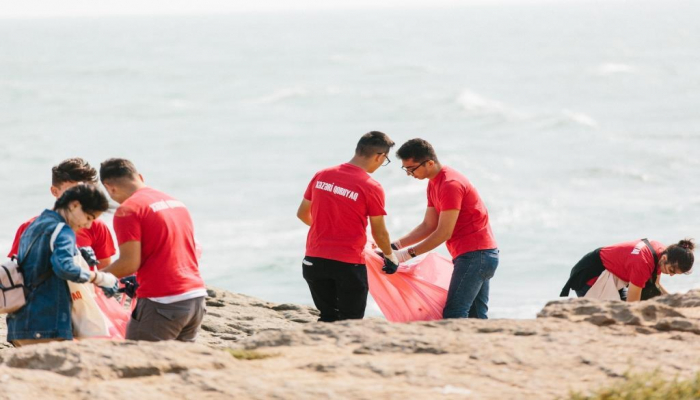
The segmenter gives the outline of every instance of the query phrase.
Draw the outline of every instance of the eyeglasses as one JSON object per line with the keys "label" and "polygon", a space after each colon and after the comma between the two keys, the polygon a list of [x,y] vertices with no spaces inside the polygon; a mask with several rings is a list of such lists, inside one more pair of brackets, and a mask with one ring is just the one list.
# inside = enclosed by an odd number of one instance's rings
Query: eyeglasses
{"label": "eyeglasses", "polygon": [[384,156],[386,159],[385,163],[384,163],[380,166],[385,166],[389,165],[391,161],[388,156],[388,154],[383,152],[379,152],[378,155],[384,155]]}
{"label": "eyeglasses", "polygon": [[408,168],[404,166],[401,167],[405,172],[412,176],[414,176],[413,175],[415,171],[426,163],[433,160],[431,160],[429,159],[422,162],[416,166],[414,167],[408,167]]}

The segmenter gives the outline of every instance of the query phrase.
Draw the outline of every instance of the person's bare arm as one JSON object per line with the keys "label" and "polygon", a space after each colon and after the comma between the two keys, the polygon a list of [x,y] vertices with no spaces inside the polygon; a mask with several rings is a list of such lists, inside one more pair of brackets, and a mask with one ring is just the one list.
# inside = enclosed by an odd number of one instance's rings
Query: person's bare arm
{"label": "person's bare arm", "polygon": [[141,241],[130,241],[119,245],[119,252],[120,254],[118,259],[101,271],[104,272],[109,272],[119,278],[132,275],[137,272],[141,264]]}
{"label": "person's bare arm", "polygon": [[371,216],[369,217],[372,235],[374,239],[376,244],[382,251],[386,256],[390,256],[392,252],[391,244],[388,231],[387,230],[384,219],[384,216],[380,215],[381,216]]}
{"label": "person's bare arm", "polygon": [[641,296],[642,288],[631,283],[630,283],[628,288],[627,297],[627,302],[637,302],[641,300]]}
{"label": "person's bare arm", "polygon": [[437,227],[426,239],[414,247],[414,251],[416,255],[422,254],[434,249],[446,241],[451,237],[459,215],[460,210],[447,210],[441,212],[439,215]]}
{"label": "person's bare arm", "polygon": [[425,213],[424,220],[409,233],[398,240],[403,248],[407,247],[420,242],[426,238],[437,229],[439,217],[437,212],[434,207],[428,207]]}
{"label": "person's bare arm", "polygon": [[111,264],[112,257],[108,257],[98,260],[97,270],[101,270],[105,268]]}
{"label": "person's bare arm", "polygon": [[304,223],[310,227],[313,221],[311,213],[311,204],[312,202],[306,199],[303,199],[298,209],[297,213],[297,217]]}
{"label": "person's bare arm", "polygon": [[657,277],[656,281],[656,285],[659,289],[663,295],[666,295],[670,293],[660,284],[661,277],[660,273]]}

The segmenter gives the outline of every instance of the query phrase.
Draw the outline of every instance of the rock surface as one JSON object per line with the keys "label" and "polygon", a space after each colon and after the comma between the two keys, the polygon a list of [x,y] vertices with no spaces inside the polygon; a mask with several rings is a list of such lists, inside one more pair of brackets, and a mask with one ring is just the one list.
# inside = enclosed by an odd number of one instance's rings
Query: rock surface
{"label": "rock surface", "polygon": [[[700,369],[700,290],[634,304],[573,299],[550,302],[534,320],[455,320],[393,324],[379,318],[326,324],[315,322],[316,312],[308,307],[268,302],[211,288],[207,299],[208,311],[198,344],[126,342],[92,340],[0,349],[0,399],[56,398],[61,399],[224,399],[233,398],[256,399],[345,399],[552,399],[564,397],[572,390],[587,391],[621,378],[628,371],[648,372],[657,369],[668,376],[689,376]],[[224,349],[228,348],[249,354],[270,356],[264,359],[238,360]]]}

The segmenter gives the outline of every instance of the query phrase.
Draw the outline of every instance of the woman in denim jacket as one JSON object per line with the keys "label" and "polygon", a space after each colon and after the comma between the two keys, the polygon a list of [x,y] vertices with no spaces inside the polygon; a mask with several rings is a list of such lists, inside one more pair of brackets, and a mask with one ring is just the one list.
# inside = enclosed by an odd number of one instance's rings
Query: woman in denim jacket
{"label": "woman in denim jacket", "polygon": [[[78,230],[89,227],[109,206],[107,198],[97,187],[89,184],[80,184],[66,191],[56,202],[53,210],[46,210],[36,219],[30,225],[20,238],[18,261],[22,267],[27,292],[26,305],[18,311],[7,316],[8,335],[7,340],[17,347],[30,344],[60,340],[69,340],[73,339],[71,316],[71,300],[67,280],[80,283],[91,282],[102,288],[109,297],[116,292],[117,280],[112,274],[84,270],[74,263],[74,257],[78,253],[75,234]],[[53,253],[50,248],[51,235],[55,236]],[[65,224],[58,232],[54,232],[60,222]]]}

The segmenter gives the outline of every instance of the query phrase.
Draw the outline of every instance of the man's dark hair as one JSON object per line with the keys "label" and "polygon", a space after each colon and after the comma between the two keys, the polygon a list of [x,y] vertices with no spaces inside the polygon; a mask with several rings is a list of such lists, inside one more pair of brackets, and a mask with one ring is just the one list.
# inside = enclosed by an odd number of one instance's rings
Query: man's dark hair
{"label": "man's dark hair", "polygon": [[406,142],[397,150],[396,155],[400,160],[406,160],[411,159],[415,162],[423,162],[429,160],[438,161],[435,151],[430,143],[423,139],[415,138]]}
{"label": "man's dark hair", "polygon": [[116,180],[124,178],[131,178],[139,173],[138,172],[134,164],[129,160],[118,158],[111,158],[101,163],[100,172],[100,178],[103,183],[112,180]]}
{"label": "man's dark hair", "polygon": [[53,167],[52,170],[52,185],[57,187],[66,182],[78,182],[97,183],[97,171],[87,162],[81,158],[70,158]]}
{"label": "man's dark hair", "polygon": [[377,131],[371,131],[362,136],[357,145],[355,152],[356,155],[365,157],[369,157],[379,153],[388,153],[389,151],[395,144],[385,133]]}
{"label": "man's dark hair", "polygon": [[67,209],[70,203],[75,200],[79,202],[84,212],[91,214],[108,211],[109,203],[105,195],[97,186],[87,183],[89,184],[79,184],[65,191],[56,201],[54,206],[54,210]]}

